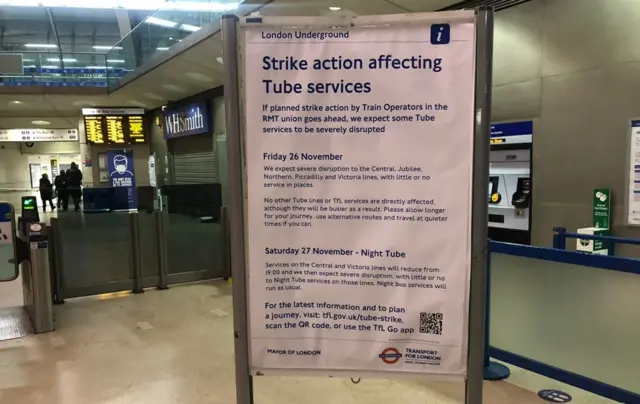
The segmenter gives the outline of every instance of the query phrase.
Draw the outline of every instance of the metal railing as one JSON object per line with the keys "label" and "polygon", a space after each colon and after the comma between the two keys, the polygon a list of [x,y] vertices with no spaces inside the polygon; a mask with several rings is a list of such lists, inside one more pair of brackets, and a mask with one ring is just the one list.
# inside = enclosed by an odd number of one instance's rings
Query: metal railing
{"label": "metal railing", "polygon": [[[128,69],[127,73],[160,55],[206,25],[218,22],[224,11],[187,11],[158,9],[146,17],[142,22],[137,25],[110,50],[106,54],[108,60],[121,60]],[[119,80],[122,76],[111,70],[107,70],[109,91],[113,90],[119,86]]]}
{"label": "metal railing", "polygon": [[553,227],[553,248],[564,250],[566,250],[566,243],[567,239],[588,240],[601,241],[605,243],[609,250],[609,255],[615,255],[615,244],[636,245],[640,245],[640,239],[636,239],[612,236],[598,235],[581,234],[573,232],[568,232],[566,228],[562,227]]}

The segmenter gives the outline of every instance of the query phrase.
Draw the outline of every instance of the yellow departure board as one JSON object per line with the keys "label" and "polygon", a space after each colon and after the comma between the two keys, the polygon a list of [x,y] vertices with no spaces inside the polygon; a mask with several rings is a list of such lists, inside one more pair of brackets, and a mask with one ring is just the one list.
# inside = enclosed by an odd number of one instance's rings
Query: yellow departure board
{"label": "yellow departure board", "polygon": [[104,132],[103,121],[101,116],[84,116],[85,130],[86,135],[87,143],[94,144],[105,144],[105,137]]}
{"label": "yellow departure board", "polygon": [[128,115],[128,123],[127,127],[128,131],[128,136],[129,140],[128,143],[133,144],[146,142],[146,135],[144,129],[144,123],[143,116],[133,115]]}
{"label": "yellow departure board", "polygon": [[107,138],[109,144],[125,144],[124,121],[124,116],[120,115],[116,116],[106,116],[105,119]]}
{"label": "yellow departure board", "polygon": [[112,115],[88,115],[84,116],[85,130],[88,144],[106,144],[111,145],[134,144],[142,144],[147,142],[147,136],[145,130],[144,119],[143,115]]}

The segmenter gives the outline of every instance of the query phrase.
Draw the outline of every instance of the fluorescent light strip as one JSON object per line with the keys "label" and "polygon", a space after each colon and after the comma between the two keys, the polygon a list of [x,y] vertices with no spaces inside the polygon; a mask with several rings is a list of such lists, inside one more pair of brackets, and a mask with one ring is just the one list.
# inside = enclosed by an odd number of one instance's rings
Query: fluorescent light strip
{"label": "fluorescent light strip", "polygon": [[107,59],[106,62],[109,63],[125,63],[125,60],[121,59]]}
{"label": "fluorescent light strip", "polygon": [[[57,48],[59,47],[55,44],[35,44],[27,43],[29,44],[25,44],[22,46],[29,48]],[[0,4],[1,5],[2,5],[1,1]]]}
{"label": "fluorescent light strip", "polygon": [[114,67],[104,66],[86,66],[83,68],[88,69],[111,69]]}
{"label": "fluorescent light strip", "polygon": [[96,2],[86,2],[83,0],[0,0],[0,7],[41,7],[45,8],[49,7],[72,8],[97,9],[118,9],[148,11],[162,10],[175,11],[183,11],[222,12],[236,10],[240,3],[184,1],[141,0],[140,1],[126,0],[104,0]]}
{"label": "fluorescent light strip", "polygon": [[169,49],[169,47],[157,47],[156,50],[159,51],[165,51]]}
{"label": "fluorescent light strip", "polygon": [[181,24],[178,28],[185,31],[194,32],[198,31],[201,27],[188,24]]}
{"label": "fluorescent light strip", "polygon": [[122,50],[123,48],[119,46],[110,46],[96,45],[92,47],[92,48],[96,50],[112,50],[110,49],[118,50]]}
{"label": "fluorescent light strip", "polygon": [[[64,58],[63,57],[62,62],[73,63],[77,62],[77,59],[73,58]],[[58,62],[61,60],[58,58],[47,58],[46,60],[49,62]]]}
{"label": "fluorescent light strip", "polygon": [[41,68],[46,68],[55,69],[60,67],[56,65],[55,65],[42,65]]}
{"label": "fluorescent light strip", "polygon": [[154,17],[150,16],[150,17],[146,18],[144,22],[154,25],[170,28],[173,28],[177,26],[177,23],[172,21],[167,20]]}

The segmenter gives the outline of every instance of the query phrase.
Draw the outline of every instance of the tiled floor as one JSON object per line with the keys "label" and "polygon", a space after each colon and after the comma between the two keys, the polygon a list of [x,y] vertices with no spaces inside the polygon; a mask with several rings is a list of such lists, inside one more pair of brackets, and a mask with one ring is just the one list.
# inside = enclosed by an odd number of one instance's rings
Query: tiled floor
{"label": "tiled floor", "polygon": [[[174,287],[167,291],[148,291],[141,295],[119,294],[70,300],[65,305],[56,307],[58,330],[53,333],[28,337],[0,343],[0,404],[27,404],[231,404],[235,402],[231,304],[230,287],[225,283],[204,283]],[[357,385],[345,379],[313,378],[278,378],[255,379],[255,404],[458,404],[463,402],[464,390],[462,383],[436,383],[364,379]],[[543,403],[533,391],[557,386],[554,382],[515,369],[510,382],[485,382],[485,404],[524,404]],[[571,389],[576,404],[600,404],[608,401]]]}

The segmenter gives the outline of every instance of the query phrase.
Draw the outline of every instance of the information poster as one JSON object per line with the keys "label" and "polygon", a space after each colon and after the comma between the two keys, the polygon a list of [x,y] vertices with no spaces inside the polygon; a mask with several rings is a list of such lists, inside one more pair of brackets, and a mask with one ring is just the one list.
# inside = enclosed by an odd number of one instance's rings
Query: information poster
{"label": "information poster", "polygon": [[630,134],[629,161],[628,176],[627,215],[628,213],[627,224],[631,225],[640,226],[640,119],[631,121]]}
{"label": "information poster", "polygon": [[474,101],[475,31],[472,12],[463,12],[468,22],[318,30],[309,29],[247,28],[244,35],[246,124],[248,282],[251,368],[253,372],[274,370],[292,374],[307,370],[357,375],[367,372],[399,372],[461,377],[466,373],[468,302],[471,257],[470,250]]}
{"label": "information poster", "polygon": [[109,150],[107,153],[107,159],[109,176],[114,195],[114,210],[129,210],[137,208],[137,199],[134,169],[133,151],[129,149],[123,150]]}

